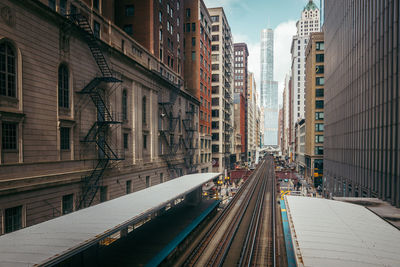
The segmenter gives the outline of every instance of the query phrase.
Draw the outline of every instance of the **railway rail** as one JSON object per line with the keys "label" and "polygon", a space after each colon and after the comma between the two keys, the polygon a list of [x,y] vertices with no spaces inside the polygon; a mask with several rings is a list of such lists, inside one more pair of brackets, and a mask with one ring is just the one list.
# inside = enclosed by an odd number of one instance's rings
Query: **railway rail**
{"label": "railway rail", "polygon": [[[237,194],[222,212],[200,241],[190,253],[183,265],[184,266],[275,266],[275,197],[275,182],[273,160],[269,158],[262,162],[241,188]],[[215,240],[218,231],[224,231],[220,238],[216,243]],[[232,247],[237,251],[240,247],[240,253],[230,253]],[[207,250],[208,246],[213,248]]]}

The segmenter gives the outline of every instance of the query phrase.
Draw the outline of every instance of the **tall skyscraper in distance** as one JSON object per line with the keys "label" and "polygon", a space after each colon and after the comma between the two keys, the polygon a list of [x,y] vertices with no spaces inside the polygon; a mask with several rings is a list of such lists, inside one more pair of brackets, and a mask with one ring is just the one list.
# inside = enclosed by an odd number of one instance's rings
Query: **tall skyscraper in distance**
{"label": "tall skyscraper in distance", "polygon": [[261,105],[264,109],[264,145],[277,145],[278,141],[278,82],[273,81],[273,65],[274,57],[273,59],[274,34],[272,29],[263,29],[261,33],[261,78],[260,87]]}

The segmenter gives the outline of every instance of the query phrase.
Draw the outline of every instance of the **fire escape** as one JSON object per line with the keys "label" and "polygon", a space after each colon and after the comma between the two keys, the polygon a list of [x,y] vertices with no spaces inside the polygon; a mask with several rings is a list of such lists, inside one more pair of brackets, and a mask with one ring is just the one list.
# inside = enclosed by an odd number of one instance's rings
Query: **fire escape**
{"label": "fire escape", "polygon": [[124,159],[123,149],[119,149],[111,143],[112,135],[112,131],[111,127],[122,123],[117,119],[116,115],[111,112],[107,102],[107,93],[103,88],[121,83],[121,80],[114,77],[110,68],[101,50],[99,41],[92,29],[87,18],[81,14],[70,14],[66,16],[68,20],[64,25],[68,30],[75,26],[78,27],[88,45],[94,59],[100,70],[101,74],[94,78],[78,93],[84,95],[88,95],[92,101],[96,109],[96,115],[97,119],[85,136],[80,141],[84,143],[94,143],[96,147],[98,160],[96,165],[89,175],[82,177],[82,193],[79,200],[78,209],[90,206],[94,199],[102,183],[102,178],[107,168],[111,167],[110,161],[119,161]]}
{"label": "fire escape", "polygon": [[178,140],[175,136],[175,132],[176,126],[180,118],[173,115],[173,107],[177,98],[177,92],[171,92],[168,100],[164,101],[161,95],[159,102],[161,108],[161,112],[160,116],[162,120],[167,122],[165,127],[161,126],[159,130],[161,139],[160,142],[163,141],[165,149],[161,150],[161,157],[166,161],[168,168],[169,173],[171,178],[176,178],[180,174],[179,169],[177,163],[177,153],[179,149],[180,145]]}
{"label": "fire escape", "polygon": [[197,169],[197,165],[198,165],[195,161],[195,156],[198,144],[194,143],[195,138],[195,134],[197,131],[194,118],[195,112],[195,108],[192,104],[189,109],[189,110],[186,111],[186,118],[182,120],[182,123],[184,127],[186,134],[186,135],[181,137],[181,141],[185,149],[185,153],[184,158],[185,166],[188,170],[188,174],[198,172]]}

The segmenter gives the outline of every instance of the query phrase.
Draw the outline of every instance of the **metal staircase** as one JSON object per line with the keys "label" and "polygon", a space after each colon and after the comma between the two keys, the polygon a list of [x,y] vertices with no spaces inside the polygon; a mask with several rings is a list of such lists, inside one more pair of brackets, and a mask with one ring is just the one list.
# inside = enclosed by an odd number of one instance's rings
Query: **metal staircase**
{"label": "metal staircase", "polygon": [[78,205],[78,209],[90,206],[94,199],[102,183],[102,178],[106,170],[111,166],[110,161],[119,161],[124,159],[124,150],[119,148],[110,142],[112,138],[111,134],[112,132],[110,128],[114,125],[120,124],[121,120],[114,114],[110,110],[107,104],[105,90],[103,85],[121,83],[122,81],[114,77],[105,57],[100,47],[100,42],[93,31],[87,18],[81,14],[68,14],[66,22],[64,26],[66,31],[70,30],[73,27],[77,27],[82,34],[101,73],[101,75],[92,79],[78,94],[88,95],[96,107],[97,115],[97,119],[87,133],[80,141],[84,143],[95,143],[98,155],[98,161],[95,167],[89,175],[82,177],[83,184],[82,187],[82,193]]}
{"label": "metal staircase", "polygon": [[167,123],[166,127],[161,127],[159,131],[161,139],[165,145],[166,149],[163,150],[161,156],[166,162],[168,167],[169,174],[171,178],[176,178],[179,174],[179,169],[177,163],[177,153],[180,147],[180,143],[175,136],[175,132],[176,126],[180,118],[173,115],[173,107],[177,98],[177,92],[171,92],[169,99],[165,101],[160,97],[159,105],[161,106],[161,110],[162,114],[160,114],[161,118],[164,118]]}
{"label": "metal staircase", "polygon": [[195,161],[195,157],[196,151],[198,148],[198,144],[194,143],[195,132],[199,131],[198,130],[195,124],[194,117],[195,112],[195,108],[196,107],[192,106],[186,112],[186,118],[182,120],[182,121],[186,134],[184,137],[181,137],[181,144],[182,142],[184,149],[185,147],[185,153],[184,158],[185,166],[188,170],[188,174],[198,172],[197,168],[198,164]]}

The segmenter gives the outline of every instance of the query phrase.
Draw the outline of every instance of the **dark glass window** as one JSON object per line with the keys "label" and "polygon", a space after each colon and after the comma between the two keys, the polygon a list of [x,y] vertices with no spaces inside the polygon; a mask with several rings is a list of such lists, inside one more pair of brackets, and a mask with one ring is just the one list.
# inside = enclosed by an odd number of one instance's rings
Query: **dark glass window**
{"label": "dark glass window", "polygon": [[324,85],[324,77],[316,77],[316,84],[317,86]]}
{"label": "dark glass window", "polygon": [[319,74],[324,74],[324,65],[317,65],[316,68],[316,73]]}
{"label": "dark glass window", "polygon": [[323,154],[324,150],[323,152],[323,147],[321,146],[316,146],[315,149],[315,154],[318,155],[323,155],[324,153]]}
{"label": "dark glass window", "polygon": [[128,115],[127,100],[127,91],[125,90],[123,90],[122,95],[122,118],[123,120],[127,120],[128,119]]}
{"label": "dark glass window", "polygon": [[324,97],[324,89],[320,88],[322,89],[316,89],[316,97]]}
{"label": "dark glass window", "polygon": [[212,41],[219,41],[219,35],[212,35]]}
{"label": "dark glass window", "polygon": [[212,151],[213,153],[218,152],[219,152],[219,145],[212,145]]}
{"label": "dark glass window", "polygon": [[186,17],[190,17],[191,15],[190,9],[188,7],[186,10]]}
{"label": "dark glass window", "polygon": [[124,133],[123,135],[123,139],[124,149],[128,149],[128,140],[129,136],[128,133]]}
{"label": "dark glass window", "polygon": [[61,127],[60,130],[60,149],[63,150],[69,150],[70,148],[70,128],[65,127]]}
{"label": "dark glass window", "polygon": [[144,134],[143,137],[143,149],[147,149],[147,135]]}
{"label": "dark glass window", "polygon": [[9,43],[5,42],[0,44],[0,95],[5,96],[12,97],[16,97],[16,59],[14,49]]}
{"label": "dark glass window", "polygon": [[217,121],[215,122],[214,120],[212,123],[212,129],[219,129],[219,122]]}
{"label": "dark glass window", "polygon": [[18,206],[18,207],[9,208],[5,209],[5,217],[4,219],[5,233],[9,233],[20,229],[22,228],[22,206]]}
{"label": "dark glass window", "polygon": [[69,108],[69,72],[67,67],[63,64],[59,66],[58,75],[58,91],[59,107],[65,108]]}
{"label": "dark glass window", "polygon": [[219,31],[219,25],[216,25],[212,26],[212,31],[215,32]]}
{"label": "dark glass window", "polygon": [[192,37],[192,46],[195,46],[196,44],[196,38],[194,37]]}
{"label": "dark glass window", "polygon": [[49,0],[48,3],[49,7],[54,10],[56,9],[56,0]]}
{"label": "dark glass window", "polygon": [[146,188],[150,187],[150,176],[146,176]]}
{"label": "dark glass window", "polygon": [[211,16],[212,23],[213,22],[219,22],[219,16]]}
{"label": "dark glass window", "polygon": [[212,110],[212,111],[211,114],[212,112],[212,117],[219,117],[219,110]]}
{"label": "dark glass window", "polygon": [[212,140],[217,141],[219,140],[219,133],[212,133]]}
{"label": "dark glass window", "polygon": [[126,181],[126,194],[127,194],[131,193],[132,189],[132,182],[133,181],[130,180]]}
{"label": "dark glass window", "polygon": [[99,9],[100,0],[93,0],[93,6],[95,9]]}
{"label": "dark glass window", "polygon": [[192,23],[192,32],[195,32],[196,30],[196,24],[194,23]]}
{"label": "dark glass window", "polygon": [[317,54],[316,57],[316,62],[324,62],[324,54]]}
{"label": "dark glass window", "polygon": [[186,26],[186,32],[190,32],[190,23],[187,23]]}
{"label": "dark glass window", "polygon": [[96,21],[94,21],[93,27],[93,31],[94,35],[96,38],[100,38],[100,23],[99,23]]}
{"label": "dark glass window", "polygon": [[2,149],[6,149],[15,150],[17,149],[17,123],[12,123],[3,121],[2,124]]}
{"label": "dark glass window", "polygon": [[64,15],[66,14],[66,10],[67,2],[66,0],[60,0],[60,12],[63,16]]}
{"label": "dark glass window", "polygon": [[108,190],[107,186],[101,186],[100,189],[100,202],[104,202],[108,200],[108,195],[107,197]]}
{"label": "dark glass window", "polygon": [[73,210],[73,194],[68,194],[70,195],[64,195],[62,198],[62,212],[63,216],[65,214],[71,213]]}
{"label": "dark glass window", "polygon": [[324,101],[322,100],[316,100],[316,109],[323,109],[324,107]]}
{"label": "dark glass window", "polygon": [[129,35],[133,35],[133,28],[132,24],[127,24],[129,25],[124,25],[123,28],[124,32],[125,32]]}
{"label": "dark glass window", "polygon": [[145,95],[142,99],[142,123],[145,124],[146,124],[146,99]]}
{"label": "dark glass window", "polygon": [[134,16],[134,5],[127,5],[125,8],[125,15],[129,17],[130,16]]}

